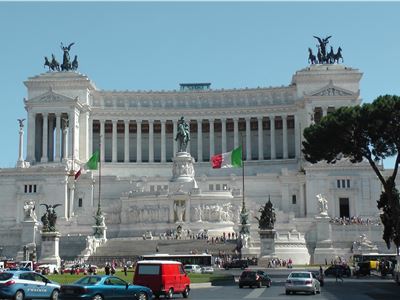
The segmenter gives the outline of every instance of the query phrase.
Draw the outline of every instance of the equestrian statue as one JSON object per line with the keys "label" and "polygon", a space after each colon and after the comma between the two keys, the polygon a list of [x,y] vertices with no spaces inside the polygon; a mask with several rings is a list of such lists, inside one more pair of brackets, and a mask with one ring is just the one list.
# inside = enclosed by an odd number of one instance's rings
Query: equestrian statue
{"label": "equestrian statue", "polygon": [[178,122],[177,133],[175,139],[175,141],[178,141],[178,152],[186,152],[188,143],[190,140],[190,131],[188,123],[185,121],[183,115],[180,120]]}

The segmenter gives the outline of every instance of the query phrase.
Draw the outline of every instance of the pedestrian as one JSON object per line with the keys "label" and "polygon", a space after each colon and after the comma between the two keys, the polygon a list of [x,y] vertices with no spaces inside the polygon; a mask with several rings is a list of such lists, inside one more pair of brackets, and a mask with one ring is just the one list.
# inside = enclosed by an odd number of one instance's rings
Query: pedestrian
{"label": "pedestrian", "polygon": [[105,268],[105,273],[106,275],[110,275],[110,266],[107,262]]}
{"label": "pedestrian", "polygon": [[123,268],[124,274],[126,277],[127,275],[127,265],[125,264]]}
{"label": "pedestrian", "polygon": [[341,268],[338,266],[336,266],[336,273],[335,271],[336,277],[336,282],[338,282],[338,279],[341,280],[342,283],[343,281]]}

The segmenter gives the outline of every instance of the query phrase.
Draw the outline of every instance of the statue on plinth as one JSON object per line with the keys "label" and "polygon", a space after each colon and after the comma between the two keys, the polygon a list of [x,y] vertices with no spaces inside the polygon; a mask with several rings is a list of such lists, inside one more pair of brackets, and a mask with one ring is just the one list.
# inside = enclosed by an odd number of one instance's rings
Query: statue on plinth
{"label": "statue on plinth", "polygon": [[36,221],[37,219],[37,217],[35,211],[35,201],[31,200],[27,201],[26,200],[23,207],[24,211],[24,219],[25,221],[29,221],[31,220]]}
{"label": "statue on plinth", "polygon": [[258,211],[262,213],[261,214],[260,218],[256,217],[254,217],[258,220],[259,224],[259,229],[265,230],[266,229],[273,229],[276,221],[276,216],[274,208],[272,203],[269,198],[269,201],[265,204],[264,209],[262,206]]}
{"label": "statue on plinth", "polygon": [[74,44],[74,43],[69,44],[68,46],[64,46],[62,42],[60,46],[64,53],[63,54],[63,62],[61,65],[61,70],[63,71],[67,71],[72,70],[72,65],[70,61],[70,57],[69,52],[71,48]]}
{"label": "statue on plinth", "polygon": [[328,213],[328,200],[321,194],[317,194],[319,195],[316,195],[319,206],[319,210],[321,215],[327,215]]}
{"label": "statue on plinth", "polygon": [[179,121],[178,120],[177,133],[175,139],[175,141],[178,141],[178,152],[186,152],[187,148],[187,145],[190,140],[190,131],[188,123],[185,121],[183,115]]}
{"label": "statue on plinth", "polygon": [[176,201],[174,204],[174,210],[176,214],[177,220],[177,222],[183,222],[183,218],[186,208],[185,204],[184,202],[180,202]]}
{"label": "statue on plinth", "polygon": [[46,211],[44,215],[41,218],[41,220],[43,224],[42,232],[55,232],[57,231],[55,226],[56,224],[57,219],[57,215],[55,211],[55,208],[62,205],[62,204],[49,205],[47,204],[39,204],[46,207]]}

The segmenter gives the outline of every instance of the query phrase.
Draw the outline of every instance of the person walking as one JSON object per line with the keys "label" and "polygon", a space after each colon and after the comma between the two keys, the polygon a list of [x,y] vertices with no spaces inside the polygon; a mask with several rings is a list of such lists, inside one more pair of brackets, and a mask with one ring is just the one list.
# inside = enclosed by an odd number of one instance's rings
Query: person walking
{"label": "person walking", "polygon": [[335,272],[336,276],[336,282],[338,282],[338,280],[341,280],[342,284],[343,282],[342,272],[341,267],[340,269],[338,265],[336,268],[336,274]]}

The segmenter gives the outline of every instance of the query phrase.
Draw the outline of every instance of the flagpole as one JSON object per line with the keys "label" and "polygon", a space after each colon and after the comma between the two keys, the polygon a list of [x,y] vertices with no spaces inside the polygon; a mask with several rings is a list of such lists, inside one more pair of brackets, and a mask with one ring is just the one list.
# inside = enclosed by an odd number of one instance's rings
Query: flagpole
{"label": "flagpole", "polygon": [[244,167],[245,163],[244,163],[243,146],[243,136],[241,133],[241,145],[242,151],[241,155],[242,163],[242,209],[244,212],[245,208],[245,191],[244,174]]}
{"label": "flagpole", "polygon": [[99,149],[99,181],[98,179],[99,185],[98,204],[98,208],[97,212],[98,214],[101,213],[101,141],[102,137],[100,134]]}

